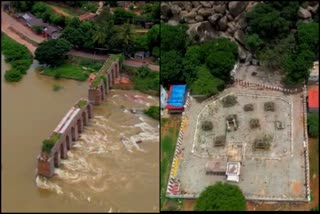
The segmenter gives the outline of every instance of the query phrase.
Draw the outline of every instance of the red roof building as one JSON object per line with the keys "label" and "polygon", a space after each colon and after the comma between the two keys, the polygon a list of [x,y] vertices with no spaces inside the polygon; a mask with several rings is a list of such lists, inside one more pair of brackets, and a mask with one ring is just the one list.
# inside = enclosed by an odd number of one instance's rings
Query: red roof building
{"label": "red roof building", "polygon": [[310,112],[318,112],[319,110],[319,89],[317,85],[315,86],[308,86],[308,108]]}

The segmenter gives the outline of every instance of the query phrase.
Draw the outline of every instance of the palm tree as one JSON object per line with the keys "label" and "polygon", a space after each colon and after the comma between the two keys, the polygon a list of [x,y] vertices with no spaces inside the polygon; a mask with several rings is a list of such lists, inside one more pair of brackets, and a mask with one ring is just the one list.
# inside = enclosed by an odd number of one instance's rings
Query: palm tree
{"label": "palm tree", "polygon": [[103,46],[105,44],[107,35],[106,36],[106,31],[103,29],[98,29],[100,30],[96,30],[93,35],[93,40],[96,44],[96,41],[98,45]]}
{"label": "palm tree", "polygon": [[130,49],[134,46],[134,44],[136,41],[136,33],[132,27],[133,26],[128,23],[125,23],[121,28],[118,34],[118,37],[121,42],[122,40],[124,52],[126,54],[128,54]]}

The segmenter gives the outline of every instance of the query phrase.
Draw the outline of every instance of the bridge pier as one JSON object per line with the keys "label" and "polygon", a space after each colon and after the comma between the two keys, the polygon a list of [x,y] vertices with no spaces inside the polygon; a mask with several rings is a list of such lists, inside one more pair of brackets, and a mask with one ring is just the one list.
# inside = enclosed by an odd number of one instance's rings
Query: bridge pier
{"label": "bridge pier", "polygon": [[65,141],[63,141],[60,146],[60,149],[61,159],[67,159],[67,146]]}

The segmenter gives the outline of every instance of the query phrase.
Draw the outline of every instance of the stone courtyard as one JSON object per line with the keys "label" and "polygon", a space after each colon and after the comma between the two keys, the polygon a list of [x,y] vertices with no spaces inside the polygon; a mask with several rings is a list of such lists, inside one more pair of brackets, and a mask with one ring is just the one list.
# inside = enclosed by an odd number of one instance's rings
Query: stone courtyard
{"label": "stone courtyard", "polygon": [[[303,99],[302,92],[289,95],[278,91],[268,90],[258,90],[254,88],[246,88],[238,86],[234,86],[226,89],[216,97],[208,99],[200,103],[191,97],[190,109],[186,113],[186,122],[182,144],[182,151],[179,155],[179,163],[176,167],[177,171],[173,181],[179,184],[179,191],[176,195],[185,195],[197,197],[206,187],[220,181],[226,182],[226,174],[217,172],[208,173],[208,166],[217,166],[224,170],[228,161],[237,161],[241,163],[239,183],[234,183],[242,189],[246,199],[261,200],[307,201],[307,195],[304,152],[304,124]],[[229,96],[235,96],[236,101],[232,106],[224,107],[222,101]],[[267,102],[272,102],[274,109],[264,109]],[[262,143],[257,141],[267,140],[268,147],[264,148]],[[250,104],[249,108],[244,106]]]}

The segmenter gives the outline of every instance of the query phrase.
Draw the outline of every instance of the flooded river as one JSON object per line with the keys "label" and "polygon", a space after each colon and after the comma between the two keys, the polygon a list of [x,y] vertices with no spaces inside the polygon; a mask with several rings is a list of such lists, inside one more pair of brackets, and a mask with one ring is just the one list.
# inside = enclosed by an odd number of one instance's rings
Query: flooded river
{"label": "flooded river", "polygon": [[[2,148],[1,152],[2,172],[2,211],[53,212],[65,211],[70,212],[108,212],[147,211],[156,213],[159,209],[159,137],[158,122],[142,114],[132,114],[129,109],[134,108],[141,109],[146,108],[150,105],[158,105],[158,98],[149,96],[135,91],[112,90],[103,104],[94,108],[94,117],[81,135],[79,139],[68,153],[68,159],[62,161],[61,167],[55,171],[56,175],[51,179],[36,176],[37,163],[36,158],[40,151],[42,140],[49,136],[74,103],[81,97],[87,98],[88,83],[69,80],[57,80],[39,74],[33,70],[37,64],[36,60],[20,83],[8,84],[4,79],[4,70],[8,68],[1,56],[2,64],[1,70],[2,76],[2,133],[1,138]],[[62,86],[62,90],[54,92],[52,88],[56,84]],[[119,137],[126,139],[123,143]],[[134,142],[141,140],[140,145]]]}

